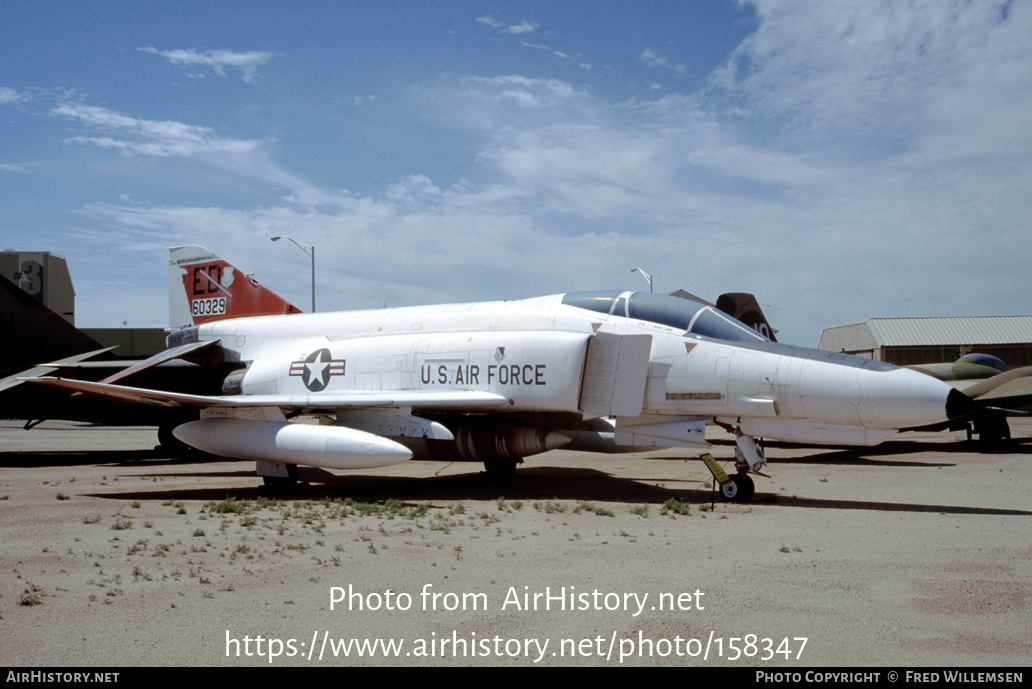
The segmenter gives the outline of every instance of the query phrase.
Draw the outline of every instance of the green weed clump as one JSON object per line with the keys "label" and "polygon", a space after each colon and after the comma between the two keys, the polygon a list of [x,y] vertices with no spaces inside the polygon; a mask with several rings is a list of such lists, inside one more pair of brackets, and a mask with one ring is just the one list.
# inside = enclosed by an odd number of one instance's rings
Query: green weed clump
{"label": "green weed clump", "polygon": [[19,605],[27,607],[42,604],[42,589],[30,581],[28,586],[20,596],[18,602]]}
{"label": "green weed clump", "polygon": [[664,516],[669,514],[676,515],[682,515],[686,516],[690,514],[690,504],[671,497],[663,503],[661,513]]}
{"label": "green weed clump", "polygon": [[248,508],[246,503],[237,500],[233,498],[228,498],[221,502],[214,504],[209,507],[209,512],[214,513],[242,513],[247,512]]}

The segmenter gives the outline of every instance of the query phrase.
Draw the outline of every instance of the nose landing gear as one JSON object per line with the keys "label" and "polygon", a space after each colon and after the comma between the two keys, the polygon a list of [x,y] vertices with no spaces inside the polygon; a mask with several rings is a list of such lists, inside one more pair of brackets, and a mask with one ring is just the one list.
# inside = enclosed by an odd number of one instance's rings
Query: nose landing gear
{"label": "nose landing gear", "polygon": [[709,453],[705,454],[702,458],[718,483],[721,499],[728,502],[748,502],[754,497],[755,487],[752,477],[746,472],[752,471],[757,473],[766,463],[766,459],[762,449],[753,438],[739,433],[736,439],[736,465],[737,473],[729,477]]}

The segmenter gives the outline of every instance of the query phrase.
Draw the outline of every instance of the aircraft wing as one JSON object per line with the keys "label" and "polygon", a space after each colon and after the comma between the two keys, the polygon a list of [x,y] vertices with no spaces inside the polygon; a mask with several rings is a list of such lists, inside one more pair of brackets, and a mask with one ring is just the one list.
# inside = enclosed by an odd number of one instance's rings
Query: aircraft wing
{"label": "aircraft wing", "polygon": [[458,410],[471,412],[492,410],[509,402],[503,395],[480,391],[356,391],[341,393],[302,395],[253,395],[215,396],[195,395],[52,377],[27,379],[26,381],[131,403],[173,407],[273,407],[314,411],[347,408],[408,407],[417,409],[441,411]]}
{"label": "aircraft wing", "polygon": [[950,380],[946,382],[981,404],[1012,411],[1019,411],[1032,405],[1032,366],[1010,370],[988,378],[968,380]]}

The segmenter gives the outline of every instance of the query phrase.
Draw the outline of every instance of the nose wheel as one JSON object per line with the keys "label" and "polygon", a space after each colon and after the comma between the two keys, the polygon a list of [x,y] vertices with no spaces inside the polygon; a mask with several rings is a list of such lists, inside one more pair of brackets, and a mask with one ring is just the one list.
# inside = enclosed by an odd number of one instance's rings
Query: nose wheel
{"label": "nose wheel", "polygon": [[738,467],[739,472],[731,476],[727,475],[710,453],[705,453],[701,458],[713,476],[715,482],[719,487],[719,492],[722,500],[726,502],[746,502],[752,499],[755,489],[753,480],[746,472],[748,465]]}
{"label": "nose wheel", "polygon": [[740,473],[728,477],[727,481],[720,484],[719,489],[722,500],[729,502],[747,502],[752,499],[755,491],[754,482],[748,474]]}

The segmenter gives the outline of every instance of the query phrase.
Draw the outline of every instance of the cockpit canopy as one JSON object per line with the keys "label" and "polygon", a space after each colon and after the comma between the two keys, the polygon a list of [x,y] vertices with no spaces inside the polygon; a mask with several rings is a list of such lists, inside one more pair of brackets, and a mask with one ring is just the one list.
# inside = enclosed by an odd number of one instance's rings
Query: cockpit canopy
{"label": "cockpit canopy", "polygon": [[631,318],[660,324],[711,338],[741,342],[764,342],[769,340],[739,321],[707,304],[679,297],[642,292],[621,292],[613,290],[578,292],[565,294],[562,303],[592,311]]}

